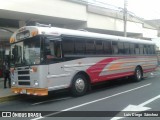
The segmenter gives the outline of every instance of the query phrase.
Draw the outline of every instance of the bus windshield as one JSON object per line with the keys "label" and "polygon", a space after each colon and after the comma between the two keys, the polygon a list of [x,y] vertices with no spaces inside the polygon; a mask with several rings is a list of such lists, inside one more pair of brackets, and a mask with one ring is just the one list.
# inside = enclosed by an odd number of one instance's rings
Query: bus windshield
{"label": "bus windshield", "polygon": [[37,36],[32,38],[26,39],[24,41],[18,42],[14,44],[11,45],[11,58],[12,62],[15,66],[30,65],[36,64],[40,64],[40,38],[41,37]]}

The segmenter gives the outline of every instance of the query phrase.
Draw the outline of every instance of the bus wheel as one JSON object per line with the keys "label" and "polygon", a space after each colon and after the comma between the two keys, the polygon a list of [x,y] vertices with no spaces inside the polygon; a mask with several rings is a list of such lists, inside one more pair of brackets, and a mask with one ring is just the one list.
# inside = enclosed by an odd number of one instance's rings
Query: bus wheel
{"label": "bus wheel", "polygon": [[88,83],[85,76],[81,74],[78,74],[74,76],[71,87],[71,92],[73,96],[81,96],[85,94],[87,90]]}
{"label": "bus wheel", "polygon": [[140,67],[136,67],[134,75],[134,81],[136,81],[137,82],[142,80],[143,73],[142,72],[141,68]]}

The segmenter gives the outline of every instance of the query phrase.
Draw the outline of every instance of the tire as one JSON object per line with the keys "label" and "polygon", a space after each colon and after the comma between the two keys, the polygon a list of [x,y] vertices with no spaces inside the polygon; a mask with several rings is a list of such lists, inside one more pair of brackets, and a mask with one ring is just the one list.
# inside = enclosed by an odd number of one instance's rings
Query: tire
{"label": "tire", "polygon": [[136,67],[134,75],[133,79],[134,77],[134,81],[138,82],[142,80],[143,74],[143,72],[141,68],[140,67]]}
{"label": "tire", "polygon": [[75,75],[72,81],[71,90],[72,95],[77,97],[80,96],[84,95],[87,91],[88,85],[88,83],[85,76],[81,74],[76,74],[78,75]]}

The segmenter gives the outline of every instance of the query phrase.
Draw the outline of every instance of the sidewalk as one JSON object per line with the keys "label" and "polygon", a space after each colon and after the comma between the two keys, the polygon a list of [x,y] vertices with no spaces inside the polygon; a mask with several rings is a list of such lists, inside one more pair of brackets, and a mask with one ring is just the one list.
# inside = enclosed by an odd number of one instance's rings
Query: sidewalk
{"label": "sidewalk", "polygon": [[10,88],[5,88],[4,90],[4,79],[2,78],[0,78],[0,102],[5,102],[3,101],[11,100],[17,97],[17,95],[13,93],[12,93]]}

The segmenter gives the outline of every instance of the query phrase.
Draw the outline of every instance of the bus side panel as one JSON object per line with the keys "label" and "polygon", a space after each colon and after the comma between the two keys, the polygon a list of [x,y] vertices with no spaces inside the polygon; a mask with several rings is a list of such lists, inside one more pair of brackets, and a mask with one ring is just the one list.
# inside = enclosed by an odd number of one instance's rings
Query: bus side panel
{"label": "bus side panel", "polygon": [[137,65],[141,66],[144,73],[152,71],[156,68],[157,64],[157,60],[156,57],[150,57],[139,56],[135,57],[120,57],[108,58],[96,63],[96,64],[92,66],[86,70],[90,77],[92,83],[102,81],[109,80],[117,78],[125,77],[134,75],[134,72]]}
{"label": "bus side panel", "polygon": [[43,88],[47,88],[48,86],[47,81],[47,77],[46,77],[48,74],[48,65],[42,65],[38,66],[38,72],[39,74],[37,76],[39,80],[40,86],[38,87]]}
{"label": "bus side panel", "polygon": [[80,71],[84,71],[85,72],[90,76],[91,82],[92,83],[119,78],[130,76],[134,75],[134,73],[136,66],[140,65],[142,67],[143,71],[144,72],[153,71],[156,67],[157,64],[156,59],[157,61],[156,57],[135,56],[132,57],[130,56],[128,56],[123,57],[92,57],[77,59],[69,61],[53,64],[48,65],[48,72],[49,74],[47,76],[47,85],[50,91],[51,90],[66,88],[70,87],[70,85],[72,81],[72,79],[75,75],[77,73]]}

